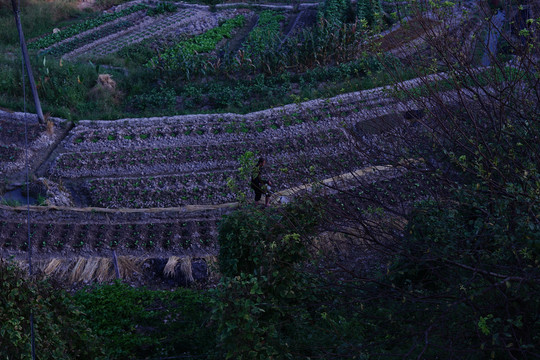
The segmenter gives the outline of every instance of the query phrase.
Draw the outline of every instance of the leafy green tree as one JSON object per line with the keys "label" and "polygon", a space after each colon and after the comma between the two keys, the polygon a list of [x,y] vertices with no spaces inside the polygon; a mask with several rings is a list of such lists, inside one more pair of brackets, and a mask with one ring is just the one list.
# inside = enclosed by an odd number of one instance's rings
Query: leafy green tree
{"label": "leafy green tree", "polygon": [[354,320],[347,319],[330,305],[335,294],[328,293],[320,280],[303,271],[308,264],[309,254],[306,235],[310,234],[319,222],[321,214],[314,203],[291,204],[285,209],[261,209],[247,207],[225,217],[220,225],[220,249],[219,264],[223,278],[218,290],[218,297],[215,302],[214,317],[218,325],[217,358],[252,359],[277,359],[308,358],[312,356],[327,356],[348,354],[352,346],[360,359],[360,324]]}
{"label": "leafy green tree", "polygon": [[[332,244],[348,247],[325,265],[328,279],[349,279],[344,283],[335,281],[336,288],[348,289],[354,301],[340,303],[351,316],[359,316],[370,331],[365,332],[365,343],[369,353],[416,358],[501,358],[535,358],[539,355],[540,305],[540,218],[540,171],[540,131],[537,50],[535,40],[528,38],[525,46],[514,38],[505,38],[518,56],[509,63],[500,62],[494,53],[492,67],[475,69],[468,55],[452,46],[456,34],[451,30],[443,34],[428,33],[425,46],[430,48],[431,71],[445,70],[445,81],[437,81],[424,75],[425,67],[420,70],[415,84],[402,84],[396,77],[396,88],[407,111],[395,114],[402,117],[401,123],[377,134],[356,128],[355,151],[373,162],[381,161],[404,171],[399,176],[375,181],[358,180],[355,188],[344,188],[326,203],[326,225],[343,235]],[[423,61],[419,53],[412,53],[407,60]],[[533,29],[539,28],[535,21],[529,21]],[[389,66],[388,73],[397,74]]]}

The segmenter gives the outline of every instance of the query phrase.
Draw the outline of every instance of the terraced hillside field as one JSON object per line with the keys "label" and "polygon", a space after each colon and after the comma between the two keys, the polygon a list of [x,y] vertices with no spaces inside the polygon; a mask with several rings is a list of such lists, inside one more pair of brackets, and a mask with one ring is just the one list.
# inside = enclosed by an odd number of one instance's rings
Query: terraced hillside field
{"label": "terraced hillside field", "polygon": [[[14,189],[26,193],[21,186],[25,181],[25,159],[29,159],[31,179],[30,195],[47,205],[30,207],[30,231],[26,228],[25,208],[13,203],[0,206],[0,243],[3,256],[23,257],[30,245],[36,255],[46,259],[62,256],[110,256],[112,249],[122,255],[147,256],[151,254],[197,258],[216,256],[218,250],[217,231],[219,219],[236,206],[240,192],[252,197],[249,180],[239,177],[240,157],[248,152],[267,158],[268,167],[266,176],[271,180],[275,203],[287,202],[299,192],[311,191],[322,184],[330,189],[322,195],[335,194],[331,189],[335,181],[346,178],[372,186],[380,181],[403,191],[398,196],[424,195],[417,179],[407,179],[405,168],[386,167],[390,163],[418,164],[419,159],[390,159],[386,148],[407,146],[408,135],[419,132],[414,120],[423,115],[426,103],[402,102],[395,97],[393,85],[383,88],[349,93],[332,98],[306,101],[246,114],[229,113],[169,116],[112,120],[83,120],[76,123],[51,117],[45,126],[21,114],[1,113],[0,168],[3,172],[2,193]],[[207,7],[177,4],[168,11],[150,14],[157,8],[132,1],[92,20],[35,40],[30,46],[45,53],[74,62],[103,57],[128,46],[155,38],[177,38],[177,43],[145,64],[146,71],[157,73],[165,68],[179,72],[185,71],[181,60],[193,59],[205,51],[217,55],[235,31],[237,50],[254,58],[264,58],[266,42],[271,41],[280,47],[287,37],[300,32],[301,28],[312,25],[314,12],[307,8],[287,17],[275,10],[256,13],[249,9],[224,8],[214,13]],[[417,87],[426,81],[440,81],[444,76],[434,75],[400,84],[403,89]],[[145,96],[165,96],[163,92],[133,98],[132,108]],[[24,123],[28,120],[28,150],[26,154]],[[392,207],[397,202],[390,196],[387,200]],[[355,192],[354,184],[344,183]]]}
{"label": "terraced hillside field", "polygon": [[[50,155],[35,172],[40,179],[35,186],[50,203],[62,196],[68,202],[44,207],[32,207],[30,233],[35,253],[45,257],[53,257],[61,254],[102,255],[109,256],[112,249],[122,254],[163,254],[197,257],[216,255],[217,224],[221,216],[234,207],[237,196],[227,184],[229,178],[235,179],[241,190],[252,196],[248,181],[238,178],[239,157],[248,150],[268,158],[268,176],[273,180],[275,192],[377,165],[385,165],[385,158],[360,147],[358,136],[368,136],[379,144],[387,142],[385,132],[406,123],[406,113],[389,98],[382,98],[379,90],[277,108],[245,115],[230,114],[196,115],[110,121],[82,121],[62,133],[63,122],[57,119],[53,132],[62,135],[62,141],[45,149]],[[1,237],[3,254],[23,254],[28,247],[24,208],[1,207]],[[2,124],[16,124],[17,131],[23,125],[21,116],[4,114]],[[382,168],[369,177],[369,181],[384,180],[386,170]],[[34,131],[46,133],[46,128],[35,124]],[[18,162],[18,170],[23,171],[23,164]],[[393,178],[397,173],[393,172],[386,177]]]}

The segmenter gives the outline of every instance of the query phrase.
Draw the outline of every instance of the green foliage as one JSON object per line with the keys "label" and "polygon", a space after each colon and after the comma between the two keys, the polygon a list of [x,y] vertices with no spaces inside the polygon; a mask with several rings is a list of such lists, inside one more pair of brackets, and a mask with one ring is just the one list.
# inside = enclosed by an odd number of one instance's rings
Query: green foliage
{"label": "green foliage", "polygon": [[[54,27],[58,27],[63,22],[77,16],[81,16],[81,12],[76,9],[76,0],[52,1],[26,0],[20,0],[19,3],[21,25],[24,31],[25,37],[28,40],[46,33],[50,33]],[[19,44],[18,32],[15,24],[11,2],[3,0],[0,4],[0,30],[0,46],[2,46],[18,48]]]}
{"label": "green foliage", "polygon": [[120,283],[110,285],[103,285],[77,292],[74,297],[75,301],[84,311],[85,316],[91,323],[92,329],[100,338],[102,348],[107,355],[107,359],[119,359],[167,356],[182,354],[189,356],[201,356],[214,346],[214,336],[215,330],[212,325],[208,322],[210,317],[207,305],[210,301],[206,295],[185,289],[178,289],[173,292],[167,291],[154,291],[142,288],[136,288]]}
{"label": "green foliage", "polygon": [[87,98],[89,91],[95,84],[97,77],[94,67],[84,64],[79,64],[68,62],[64,63],[60,60],[47,62],[46,58],[40,58],[41,62],[34,65],[34,71],[37,72],[36,83],[44,111],[49,111],[50,108],[62,109],[63,117],[69,119],[73,118],[73,113],[79,113],[93,106],[93,104],[88,104]]}
{"label": "green foliage", "polygon": [[[228,358],[245,359],[296,358],[317,354],[320,350],[311,348],[315,342],[330,347],[339,345],[330,345],[325,342],[329,339],[327,331],[335,317],[328,315],[325,307],[320,307],[318,301],[322,302],[326,294],[318,293],[314,284],[318,280],[299,270],[305,265],[309,255],[307,249],[305,239],[298,234],[310,234],[319,222],[321,214],[317,204],[309,203],[292,204],[282,211],[271,209],[262,210],[248,207],[225,217],[220,224],[219,233],[220,247],[219,262],[220,270],[224,277],[218,292],[219,300],[215,303],[214,316],[218,324],[218,341],[217,352]],[[310,328],[314,321],[319,322],[324,313],[325,318],[316,329]],[[350,322],[344,321],[340,326],[349,326]]]}
{"label": "green foliage", "polygon": [[140,43],[132,44],[124,47],[115,54],[125,61],[125,65],[129,67],[138,67],[148,62],[151,57],[154,56],[154,51],[151,49],[150,44],[153,40],[147,40]]}
{"label": "green foliage", "polygon": [[[275,262],[294,263],[301,262],[307,255],[304,245],[296,233],[308,234],[314,229],[322,214],[314,203],[297,203],[288,205],[282,212],[271,209],[259,209],[255,207],[247,207],[224,217],[219,226],[219,241],[220,245],[219,262],[220,272],[226,277],[233,277],[242,273],[262,275],[272,271],[277,266]],[[292,238],[282,239],[285,235],[295,234]]]}
{"label": "green foliage", "polygon": [[238,170],[241,179],[248,182],[257,174],[257,170],[256,166],[258,161],[257,152],[254,153],[250,151],[246,151],[238,160],[240,167]]}
{"label": "green foliage", "polygon": [[82,314],[75,306],[71,298],[65,291],[57,289],[50,282],[37,278],[29,279],[23,274],[22,270],[13,263],[2,260],[0,264],[0,359],[31,359],[30,334],[30,315],[32,311],[34,319],[36,351],[41,359],[99,359],[101,355],[96,338],[92,334],[86,321],[81,318]]}
{"label": "green foliage", "polygon": [[250,32],[248,37],[243,45],[245,59],[256,63],[260,61],[262,56],[265,51],[275,51],[275,46],[279,44],[280,40],[279,36],[281,31],[281,23],[284,19],[283,15],[274,11],[267,10],[260,13],[258,22],[256,27]]}
{"label": "green foliage", "polygon": [[377,20],[381,18],[381,5],[379,0],[359,0],[357,4],[357,18],[361,21],[365,21],[366,26],[372,27]]}
{"label": "green foliage", "polygon": [[[540,128],[538,121],[531,121],[536,111],[520,102],[528,86],[536,86],[536,80],[522,76],[518,87],[511,92],[494,96],[496,104],[483,112],[459,107],[444,109],[453,111],[450,120],[445,115],[429,120],[435,122],[430,135],[437,137],[437,145],[432,145],[422,156],[439,156],[438,171],[430,175],[439,182],[445,183],[450,192],[438,195],[435,199],[417,202],[394,260],[389,265],[387,273],[377,278],[384,286],[369,286],[369,293],[378,293],[382,296],[369,306],[368,311],[378,315],[369,318],[375,330],[383,325],[402,337],[390,337],[385,351],[429,358],[439,356],[441,348],[449,349],[448,359],[460,354],[469,358],[532,358],[538,351],[540,324],[540,226],[539,215],[540,177],[538,157]],[[501,70],[459,77],[459,82],[495,85],[502,76],[506,88],[517,82],[513,73]],[[385,332],[372,332],[373,340],[390,336]],[[392,298],[391,292],[383,292],[385,286],[396,290],[399,295]],[[444,126],[450,130],[443,134],[437,132]],[[419,346],[429,336],[429,346]],[[388,320],[381,321],[376,318],[385,315]]]}
{"label": "green foliage", "polygon": [[302,287],[307,284],[300,272],[295,271],[297,265],[306,260],[307,252],[302,240],[298,234],[286,234],[290,230],[279,224],[285,221],[282,215],[274,211],[264,211],[253,208],[246,208],[228,216],[221,222],[219,232],[220,247],[219,262],[220,270],[224,277],[220,299],[215,310],[219,328],[218,351],[227,358],[250,359],[285,358],[289,347],[282,337],[285,330],[281,323],[292,314],[283,310],[285,306],[302,301]]}
{"label": "green foliage", "polygon": [[22,206],[22,203],[20,201],[12,199],[2,199],[1,204],[4,205],[12,207],[17,207]]}
{"label": "green foliage", "polygon": [[160,2],[155,8],[151,8],[147,11],[147,15],[150,16],[156,16],[165,13],[169,12],[171,13],[176,11],[177,9],[176,5],[166,2]]}
{"label": "green foliage", "polygon": [[175,46],[168,49],[157,56],[152,58],[147,64],[148,67],[158,67],[170,70],[177,70],[190,71],[189,65],[193,58],[196,54],[208,52],[214,50],[217,44],[224,38],[229,38],[233,30],[244,25],[245,21],[245,16],[239,15],[226,21],[221,25],[191,39],[181,42]]}
{"label": "green foliage", "polygon": [[[240,156],[238,160],[240,167],[237,169],[239,174],[240,179],[244,184],[250,183],[251,180],[255,175],[257,160],[257,152],[246,151],[243,155]],[[235,193],[239,202],[244,203],[247,198],[247,194],[241,190],[233,177],[229,177],[227,180],[227,185],[231,192]]]}
{"label": "green foliage", "polygon": [[[219,257],[220,271],[224,276],[233,277],[243,272],[259,274],[260,265],[268,269],[273,266],[266,261],[277,261],[270,256],[264,254],[273,254],[276,249],[275,240],[287,235],[300,233],[305,234],[311,233],[321,218],[322,212],[318,204],[307,201],[289,204],[283,209],[275,210],[271,208],[261,209],[254,207],[247,207],[224,217],[219,227],[220,252]],[[305,257],[306,253],[301,248],[295,248],[296,253],[303,254],[300,258]],[[242,229],[242,233],[238,234],[238,229]],[[283,247],[288,242],[283,242]],[[280,256],[286,257],[287,253]],[[296,243],[300,246],[301,242]]]}
{"label": "green foliage", "polygon": [[310,275],[305,270],[309,263],[308,240],[299,234],[310,234],[319,223],[322,216],[320,204],[309,202],[292,203],[284,209],[261,209],[246,207],[222,219],[219,230],[220,244],[219,267],[224,276],[218,290],[218,297],[214,304],[214,318],[218,325],[218,341],[216,350],[220,358],[251,359],[292,359],[343,356],[363,358],[361,350],[363,326],[359,317],[347,315],[343,310],[348,308],[341,305],[336,294],[323,285],[324,280],[320,277]]}
{"label": "green foliage", "polygon": [[[437,354],[437,347],[442,346],[450,337],[457,345],[454,350],[481,354],[488,349],[502,358],[508,353],[525,354],[537,344],[540,327],[540,306],[538,285],[535,281],[538,270],[540,227],[527,215],[514,218],[512,214],[524,214],[512,200],[488,198],[484,192],[467,186],[456,193],[455,204],[447,204],[444,208],[435,203],[424,203],[419,205],[409,226],[409,234],[406,250],[392,266],[387,281],[396,287],[407,291],[398,312],[395,304],[376,304],[377,308],[388,308],[393,315],[392,326],[398,326],[400,334],[409,327],[411,340],[416,330],[442,320],[444,327],[431,326],[430,336],[433,346],[426,352],[427,356]],[[415,296],[432,297],[445,293],[444,298],[430,305],[420,304],[415,300]],[[496,300],[502,297],[505,301]],[[405,318],[399,314],[407,314]]]}
{"label": "green foliage", "polygon": [[351,8],[350,0],[325,0],[323,7],[319,11],[318,17],[320,21],[322,20],[331,26],[339,26],[347,20],[348,14]]}
{"label": "green foliage", "polygon": [[174,90],[169,88],[162,88],[160,89],[154,88],[150,93],[146,94],[136,95],[132,96],[129,100],[130,106],[138,112],[147,113],[154,111],[159,111],[164,112],[171,111],[174,109],[176,102],[176,95]]}

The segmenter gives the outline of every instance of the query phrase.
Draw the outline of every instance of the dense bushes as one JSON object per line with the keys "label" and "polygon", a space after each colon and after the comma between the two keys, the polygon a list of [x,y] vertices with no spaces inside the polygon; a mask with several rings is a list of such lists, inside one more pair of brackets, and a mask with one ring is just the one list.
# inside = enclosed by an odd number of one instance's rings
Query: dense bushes
{"label": "dense bushes", "polygon": [[154,291],[141,288],[133,288],[125,284],[118,283],[111,285],[104,285],[78,292],[74,297],[75,303],[81,308],[93,331],[100,339],[102,348],[110,359],[119,359],[168,356],[183,354],[187,356],[206,356],[213,347],[215,329],[209,321],[210,314],[209,310],[210,298],[206,295],[184,289],[178,289],[173,292],[167,291]]}
{"label": "dense bushes", "polygon": [[98,359],[102,354],[98,347],[97,339],[89,328],[89,323],[82,318],[82,314],[67,293],[57,288],[50,283],[38,278],[29,279],[17,265],[0,259],[0,358],[5,359],[29,359],[31,355],[30,314],[33,313],[35,328],[35,335],[36,351],[39,359]]}
{"label": "dense bushes", "polygon": [[359,0],[357,3],[357,18],[361,21],[365,21],[366,25],[370,27],[374,25],[376,21],[380,19],[382,14],[381,13],[382,8],[379,0]]}
{"label": "dense bushes", "polygon": [[351,5],[350,0],[326,0],[323,5],[319,12],[318,17],[320,22],[322,21],[326,22],[329,26],[340,26],[344,22],[350,17]]}

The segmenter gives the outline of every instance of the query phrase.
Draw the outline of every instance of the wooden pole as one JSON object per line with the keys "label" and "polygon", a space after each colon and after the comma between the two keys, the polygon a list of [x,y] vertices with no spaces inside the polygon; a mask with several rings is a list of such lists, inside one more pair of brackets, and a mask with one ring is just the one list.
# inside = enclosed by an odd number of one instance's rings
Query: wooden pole
{"label": "wooden pole", "polygon": [[13,11],[15,16],[15,20],[19,36],[20,43],[27,72],[34,101],[35,106],[39,122],[44,125],[45,121],[39,99],[35,82],[32,71],[27,48],[22,28],[20,21],[20,13],[18,5],[17,0],[11,0]]}

